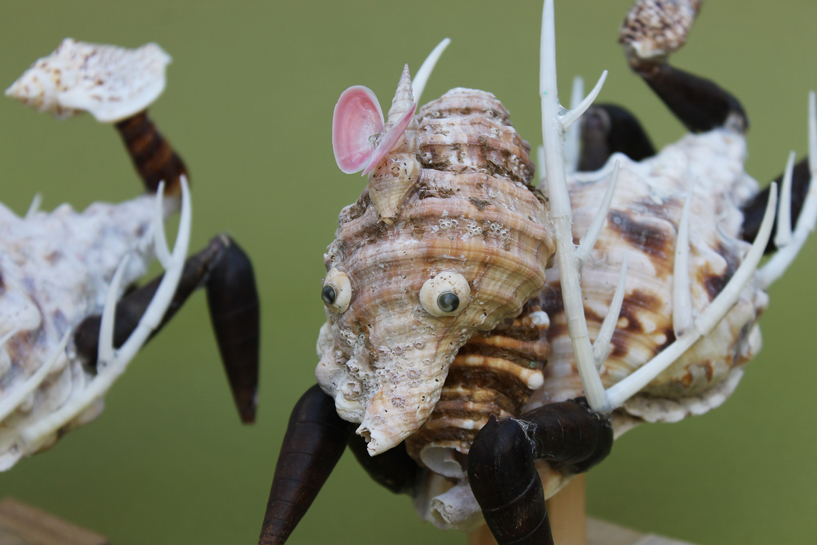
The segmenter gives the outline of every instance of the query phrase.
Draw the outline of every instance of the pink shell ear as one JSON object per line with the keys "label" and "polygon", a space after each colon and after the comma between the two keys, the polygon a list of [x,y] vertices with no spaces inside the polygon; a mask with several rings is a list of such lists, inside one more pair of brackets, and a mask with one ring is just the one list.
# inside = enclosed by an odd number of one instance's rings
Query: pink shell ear
{"label": "pink shell ear", "polygon": [[405,131],[411,120],[417,107],[416,102],[404,115],[382,138],[380,143],[372,155],[371,160],[363,171],[364,176],[375,167],[394,146],[400,137]]}
{"label": "pink shell ear", "polygon": [[370,137],[384,131],[384,121],[382,111],[376,96],[369,88],[362,86],[352,86],[342,93],[334,109],[332,135],[333,150],[338,167],[346,174],[358,172],[368,164],[373,152],[373,147]]}

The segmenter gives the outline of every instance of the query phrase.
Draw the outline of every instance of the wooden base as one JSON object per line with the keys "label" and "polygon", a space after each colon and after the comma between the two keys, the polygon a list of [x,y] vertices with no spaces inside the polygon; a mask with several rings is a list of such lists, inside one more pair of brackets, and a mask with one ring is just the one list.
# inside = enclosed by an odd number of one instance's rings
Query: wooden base
{"label": "wooden base", "polygon": [[[555,545],[693,545],[688,543],[650,534],[645,534],[600,520],[586,517],[585,504],[585,486],[584,475],[580,475],[566,487],[545,503],[547,509]],[[498,545],[487,527],[483,526],[469,534],[469,545]]]}
{"label": "wooden base", "polygon": [[105,537],[79,527],[40,510],[11,498],[0,499],[0,545],[110,545]]}

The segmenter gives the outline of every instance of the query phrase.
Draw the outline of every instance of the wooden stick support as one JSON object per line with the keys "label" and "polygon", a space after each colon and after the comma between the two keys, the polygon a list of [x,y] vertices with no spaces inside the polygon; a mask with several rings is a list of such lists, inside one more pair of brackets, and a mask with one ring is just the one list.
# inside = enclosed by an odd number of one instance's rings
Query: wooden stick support
{"label": "wooden stick support", "polygon": [[[645,534],[604,521],[586,517],[585,500],[585,475],[580,475],[567,486],[545,503],[547,509],[555,545],[693,545],[689,543],[670,539],[652,534]],[[469,545],[498,545],[487,526],[484,525],[469,535]]]}
{"label": "wooden stick support", "polygon": [[107,538],[58,518],[50,514],[11,498],[0,499],[0,545],[109,545]]}

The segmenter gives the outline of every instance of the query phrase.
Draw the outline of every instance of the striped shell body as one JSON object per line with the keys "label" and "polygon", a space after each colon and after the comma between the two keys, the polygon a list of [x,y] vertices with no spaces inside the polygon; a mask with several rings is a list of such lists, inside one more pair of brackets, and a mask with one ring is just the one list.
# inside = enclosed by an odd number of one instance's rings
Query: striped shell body
{"label": "striped shell body", "polygon": [[[472,350],[474,356],[468,360],[457,354],[468,341],[519,315],[526,303],[544,288],[546,267],[555,247],[548,233],[544,198],[529,185],[534,169],[528,157],[529,147],[511,126],[507,111],[490,93],[457,88],[422,108],[416,116],[417,128],[408,130],[412,151],[403,142],[375,171],[375,177],[394,166],[398,174],[406,155],[420,163],[419,176],[402,201],[391,224],[381,221],[367,189],[356,203],[342,210],[335,239],[326,253],[327,281],[339,272],[348,277],[352,292],[351,301],[343,313],[327,307],[327,322],[321,332],[317,378],[323,389],[334,397],[339,414],[349,421],[362,423],[357,432],[369,440],[369,452],[375,456],[414,434],[429,420],[423,435],[426,445],[413,444],[412,451],[417,454],[438,439],[463,442],[449,433],[427,433],[430,423],[445,420],[448,408],[460,415],[460,424],[477,431],[488,416],[471,400],[458,402],[456,392],[469,399],[470,392],[445,382],[453,363],[452,377],[472,373],[464,367],[492,365],[483,384],[496,390],[503,381],[527,391],[541,385],[541,364],[546,349],[535,342],[524,346],[540,355],[537,362],[503,359],[503,348]],[[434,317],[420,299],[422,287],[443,273],[459,274],[468,282],[456,313]],[[486,392],[483,409],[496,402],[520,408],[526,399],[499,399]],[[431,416],[442,394],[445,403]],[[530,332],[520,345],[530,341]],[[490,336],[481,345],[491,345]]]}
{"label": "striped shell body", "polygon": [[41,212],[22,218],[0,204],[0,307],[0,336],[12,335],[0,348],[0,471],[8,469],[20,458],[49,447],[64,432],[94,419],[103,409],[103,391],[94,403],[67,426],[53,433],[41,434],[37,429],[55,410],[83,392],[97,373],[77,357],[71,342],[64,352],[59,348],[61,339],[88,316],[100,313],[115,269],[126,254],[131,255],[123,279],[123,285],[130,285],[145,273],[153,257],[152,246],[155,200],[147,195],[116,205],[96,202],[79,214],[68,205],[62,205],[50,213]]}

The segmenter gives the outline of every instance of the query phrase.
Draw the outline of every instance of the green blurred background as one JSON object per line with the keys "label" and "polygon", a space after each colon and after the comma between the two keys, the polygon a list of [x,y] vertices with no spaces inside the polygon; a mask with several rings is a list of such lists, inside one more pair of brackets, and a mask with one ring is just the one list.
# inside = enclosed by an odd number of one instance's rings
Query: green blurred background
{"label": "green blurred background", "polygon": [[[341,175],[334,164],[330,140],[331,115],[337,96],[351,84],[368,85],[387,105],[404,62],[415,69],[441,37],[453,38],[425,92],[426,101],[457,85],[489,90],[503,101],[520,133],[535,147],[541,142],[537,88],[540,1],[274,2],[206,2],[155,0],[104,2],[3,2],[0,9],[0,85],[9,85],[36,59],[51,52],[64,37],[133,47],[155,40],[173,56],[168,88],[151,115],[188,162],[194,180],[194,250],[218,232],[229,231],[254,259],[263,304],[262,375],[258,424],[240,426],[220,367],[202,296],[196,296],[165,331],[143,351],[108,395],[106,411],[98,421],[63,438],[51,451],[25,460],[0,477],[0,496],[10,495],[105,534],[115,545],[256,543],[278,449],[291,406],[314,381],[315,342],[324,314],[318,291],[323,272],[322,251],[332,239],[339,209],[354,200],[365,184],[361,177]],[[766,346],[729,402],[713,413],[672,425],[647,425],[632,431],[616,444],[611,457],[588,476],[589,513],[626,525],[702,544],[817,543],[817,446],[814,355],[817,342],[812,315],[817,292],[810,270],[817,264],[817,242],[810,241],[797,263],[771,292],[771,305],[762,323]],[[790,148],[806,153],[806,92],[817,87],[817,4],[812,0],[769,1],[707,2],[687,47],[674,58],[676,65],[715,79],[740,97],[751,118],[749,173],[764,182],[781,171]],[[24,213],[35,191],[43,191],[45,210],[67,201],[80,210],[95,200],[120,201],[139,193],[140,186],[113,128],[98,126],[89,115],[60,123],[7,99],[0,101],[0,167],[3,202]],[[600,100],[620,103],[635,111],[660,147],[685,132],[639,79],[630,74],[616,40],[618,27],[631,0],[562,0],[557,3],[557,46],[563,97],[574,74],[584,75],[589,89],[604,68],[611,71]],[[465,543],[464,534],[440,531],[416,518],[409,500],[375,487],[347,454],[290,541],[294,544]]]}

